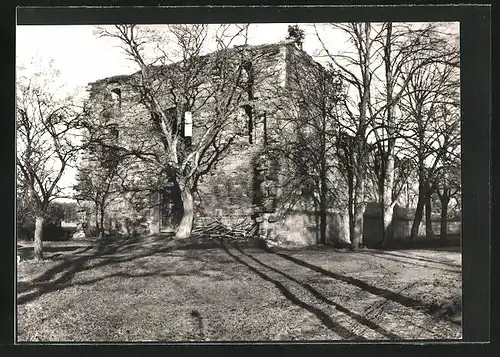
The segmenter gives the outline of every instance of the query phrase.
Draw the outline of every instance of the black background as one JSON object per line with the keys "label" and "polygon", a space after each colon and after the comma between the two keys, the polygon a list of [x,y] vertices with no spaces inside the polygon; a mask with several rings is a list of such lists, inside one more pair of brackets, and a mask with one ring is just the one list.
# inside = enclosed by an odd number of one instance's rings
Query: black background
{"label": "black background", "polygon": [[[14,268],[16,264],[14,259],[15,143],[14,123],[15,47],[15,25],[69,24],[156,23],[286,22],[411,21],[459,21],[461,42],[462,160],[463,209],[463,330],[464,342],[486,342],[490,340],[490,206],[492,202],[490,193],[491,137],[491,36],[490,31],[491,7],[484,5],[469,6],[421,5],[382,6],[314,7],[291,6],[292,2],[287,2],[287,7],[276,7],[267,2],[260,2],[268,6],[222,7],[45,7],[16,8],[14,4],[2,11],[2,47],[7,48],[1,56],[3,76],[2,94],[4,114],[1,121],[4,137],[1,141],[2,195],[2,268],[0,272],[3,288],[0,300],[2,311],[0,322],[0,345],[13,345],[15,326]],[[341,352],[360,354],[421,355],[428,345],[446,355],[470,355],[480,349],[483,356],[490,347],[446,342],[436,347],[435,342],[429,341],[424,343],[372,344],[305,343],[224,345],[190,345],[172,344],[167,347],[169,353],[238,354],[260,355],[267,354],[330,354]],[[90,356],[140,353],[163,352],[166,346],[125,344],[113,346],[77,345],[52,346],[46,345],[11,346],[4,354],[0,348],[0,355],[38,354],[41,350],[50,349],[49,355],[66,355],[75,353]],[[36,1],[38,5],[64,5],[55,1]],[[100,5],[126,5],[128,2],[108,2]],[[185,1],[170,4],[190,5]],[[153,6],[159,2],[148,2]]]}

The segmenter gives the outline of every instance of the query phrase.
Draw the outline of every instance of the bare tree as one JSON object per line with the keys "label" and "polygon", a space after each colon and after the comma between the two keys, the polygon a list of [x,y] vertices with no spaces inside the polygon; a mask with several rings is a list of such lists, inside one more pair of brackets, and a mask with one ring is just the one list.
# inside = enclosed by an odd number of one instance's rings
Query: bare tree
{"label": "bare tree", "polygon": [[450,200],[458,195],[461,189],[460,164],[460,160],[450,160],[445,156],[443,159],[443,167],[436,190],[441,206],[440,221],[440,238],[443,242],[447,239],[448,231],[448,211]]}
{"label": "bare tree", "polygon": [[[346,24],[329,24],[332,28],[340,30],[347,35],[353,50],[339,54],[333,53],[329,50],[328,43],[324,40],[316,29],[316,34],[325,52],[334,65],[346,86],[347,94],[344,98],[344,119],[339,121],[339,130],[344,132],[344,135],[352,139],[347,140],[351,146],[350,153],[351,157],[345,160],[352,168],[352,209],[349,213],[350,221],[350,235],[352,249],[357,249],[363,242],[363,217],[366,205],[365,194],[365,187],[367,163],[370,150],[368,143],[368,138],[371,121],[369,110],[371,106],[371,91],[374,72],[381,66],[375,63],[376,54],[374,50],[375,45],[382,35],[382,30],[376,28],[372,23],[348,23]],[[341,150],[340,153],[346,153],[346,150]]]}
{"label": "bare tree", "polygon": [[326,244],[327,236],[327,213],[336,196],[334,174],[339,168],[334,159],[337,150],[338,120],[338,111],[341,98],[341,82],[336,73],[330,69],[326,69],[314,61],[307,55],[300,51],[295,53],[294,58],[290,60],[287,91],[283,94],[284,100],[280,101],[280,108],[285,119],[281,122],[283,128],[278,135],[281,139],[279,148],[292,166],[285,184],[289,190],[300,190],[300,198],[312,200],[318,210],[319,216],[319,244]]}
{"label": "bare tree", "polygon": [[446,157],[459,159],[457,152],[460,147],[460,143],[459,85],[457,67],[446,62],[433,64],[416,72],[409,82],[405,95],[400,104],[401,111],[405,117],[406,137],[405,141],[413,155],[418,178],[418,200],[411,232],[412,239],[417,236],[425,206],[426,208],[426,235],[429,239],[432,235],[431,220],[431,195],[435,190],[441,175],[447,168],[442,162]]}
{"label": "bare tree", "polygon": [[121,193],[118,174],[120,160],[114,151],[97,147],[94,145],[89,148],[89,151],[85,161],[79,165],[79,170],[77,174],[77,183],[74,188],[77,192],[75,198],[79,200],[86,200],[90,201],[94,204],[96,228],[98,236],[103,236],[104,232],[104,220],[107,206]]}
{"label": "bare tree", "polygon": [[35,210],[35,222],[34,245],[35,258],[39,260],[43,259],[42,229],[46,213],[50,202],[62,194],[62,188],[60,182],[64,172],[70,165],[79,148],[76,144],[77,127],[82,111],[77,108],[70,98],[58,98],[59,88],[53,87],[59,73],[51,65],[39,72],[26,76],[21,68],[18,72],[16,95],[16,127],[17,153],[16,162],[18,170],[17,180],[19,188],[25,192]]}
{"label": "bare tree", "polygon": [[[193,226],[194,208],[193,194],[200,179],[214,168],[217,162],[223,158],[237,135],[241,133],[235,114],[239,108],[241,98],[240,83],[244,51],[229,50],[236,40],[241,39],[246,44],[247,25],[221,25],[213,36],[209,36],[207,25],[168,25],[168,33],[172,40],[162,44],[158,37],[158,33],[153,33],[135,25],[116,25],[113,29],[103,28],[98,29],[98,35],[118,40],[125,53],[140,69],[138,73],[131,77],[133,87],[140,95],[140,101],[150,113],[154,134],[159,144],[158,148],[160,153],[156,158],[171,182],[180,189],[183,211],[182,218],[176,234],[177,238],[189,237]],[[184,128],[190,113],[197,122],[193,125],[194,136],[192,141],[185,135]],[[148,61],[146,49],[154,47],[160,54],[156,59]],[[215,42],[216,52],[209,55],[202,54],[209,41]]]}
{"label": "bare tree", "polygon": [[[347,88],[345,107],[347,122],[343,129],[347,136],[351,136],[353,140],[346,140],[353,146],[353,150],[341,150],[340,153],[351,153],[351,158],[342,161],[346,164],[353,165],[351,182],[357,187],[353,192],[359,202],[354,204],[356,213],[350,215],[355,220],[362,223],[362,214],[359,210],[364,210],[364,205],[359,203],[365,200],[365,181],[369,159],[375,149],[378,168],[378,197],[381,203],[383,232],[382,243],[393,236],[392,226],[393,210],[401,192],[401,186],[395,191],[395,171],[396,150],[401,140],[406,137],[404,123],[398,118],[396,110],[414,74],[433,63],[445,64],[451,66],[458,66],[455,47],[445,46],[446,41],[436,24],[427,24],[418,28],[412,25],[385,23],[376,24],[366,23],[350,23],[348,24],[331,24],[332,28],[342,31],[348,38],[352,49],[336,54],[329,50],[328,45],[316,31],[318,37],[328,57],[341,74],[345,83],[350,84],[351,88]],[[399,170],[401,174],[408,175],[407,170]]]}
{"label": "bare tree", "polygon": [[373,132],[376,137],[376,143],[380,159],[379,194],[382,210],[382,244],[393,238],[392,224],[394,207],[402,190],[395,191],[395,166],[396,152],[398,144],[405,135],[404,121],[396,116],[396,109],[411,79],[417,71],[425,71],[432,63],[441,63],[446,60],[453,62],[457,60],[458,53],[454,46],[448,46],[445,38],[439,29],[438,24],[431,23],[418,27],[412,25],[384,23],[382,27],[384,34],[379,41],[385,77],[382,81],[384,90],[379,91],[379,99],[375,98],[371,105],[370,111],[373,122]]}

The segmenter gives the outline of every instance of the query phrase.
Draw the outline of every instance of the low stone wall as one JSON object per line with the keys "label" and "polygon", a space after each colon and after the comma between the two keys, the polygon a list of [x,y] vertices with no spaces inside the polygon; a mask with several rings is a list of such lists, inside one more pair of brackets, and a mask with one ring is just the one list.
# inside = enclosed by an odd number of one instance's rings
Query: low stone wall
{"label": "low stone wall", "polygon": [[[276,221],[271,217],[264,222],[263,231],[267,232],[267,239],[273,240],[280,245],[290,245],[305,246],[317,244],[320,232],[319,228],[320,224],[319,216],[319,212],[303,211],[291,211],[282,218]],[[327,213],[327,242],[331,243],[348,242],[349,232],[347,216],[338,212],[331,211]]]}
{"label": "low stone wall", "polygon": [[[312,245],[316,244],[319,239],[319,213],[308,211],[292,211],[280,219],[276,220],[270,214],[267,224],[264,220],[264,231],[267,231],[268,239],[274,240],[279,244],[285,245],[288,244],[302,246]],[[349,233],[349,223],[347,213],[332,210],[327,213],[327,242],[333,244],[341,243],[346,244],[350,244]],[[382,235],[381,229],[380,216],[366,214],[364,220],[364,226],[363,231],[365,245],[375,245],[379,243]],[[407,240],[410,236],[413,217],[408,217],[403,214],[402,210],[397,210],[393,221],[395,232],[395,240]],[[451,236],[460,236],[461,232],[461,221],[451,220],[448,223],[448,234]],[[440,220],[433,220],[433,231],[435,236],[438,237],[440,232]],[[419,230],[419,237],[425,237],[425,224],[423,221]]]}
{"label": "low stone wall", "polygon": [[349,225],[348,214],[341,212],[329,212],[327,216],[327,242],[334,243],[350,243],[349,232]]}
{"label": "low stone wall", "polygon": [[[317,244],[319,237],[319,214],[315,212],[303,211],[292,211],[280,218],[272,214],[264,214],[263,220],[260,223],[260,232],[266,239],[274,242],[279,245],[306,246]],[[227,210],[217,209],[207,215],[195,217],[194,227],[199,226],[207,225],[217,220],[227,226],[232,227],[238,226],[243,229],[250,229],[255,222],[251,218],[251,210],[246,210],[242,209],[233,211],[230,215]],[[349,232],[348,219],[347,215],[337,212],[328,212],[327,217],[327,243],[349,243]]]}
{"label": "low stone wall", "polygon": [[[363,236],[364,244],[368,246],[380,244],[382,234],[381,217],[373,215],[365,215],[364,219]],[[413,217],[401,217],[395,216],[393,220],[394,238],[396,240],[407,240],[411,234],[411,229],[413,221]],[[449,221],[447,232],[449,236],[456,236],[461,234],[461,221]],[[440,235],[440,227],[441,223],[440,220],[432,220],[432,227],[433,233],[436,237]],[[424,219],[419,228],[417,240],[426,236],[426,225]]]}

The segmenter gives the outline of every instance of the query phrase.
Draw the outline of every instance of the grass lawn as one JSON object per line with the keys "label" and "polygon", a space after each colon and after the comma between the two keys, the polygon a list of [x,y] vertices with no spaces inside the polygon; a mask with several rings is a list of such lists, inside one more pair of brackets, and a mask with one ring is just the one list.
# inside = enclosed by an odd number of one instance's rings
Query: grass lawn
{"label": "grass lawn", "polygon": [[[233,243],[221,244],[181,244],[164,237],[131,239],[118,238],[105,243],[73,242],[47,244],[46,261],[38,262],[28,259],[18,264],[18,289],[17,341],[173,341],[338,340],[461,339],[460,299],[461,293],[461,255],[459,249],[408,250],[347,252],[326,247],[302,250],[271,249],[267,250],[239,246]],[[30,247],[21,249],[29,256]]]}

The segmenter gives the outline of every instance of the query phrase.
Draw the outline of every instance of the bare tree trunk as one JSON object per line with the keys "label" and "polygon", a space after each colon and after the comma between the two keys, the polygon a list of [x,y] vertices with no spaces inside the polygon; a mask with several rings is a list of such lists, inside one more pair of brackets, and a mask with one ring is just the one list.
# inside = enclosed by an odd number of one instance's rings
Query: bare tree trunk
{"label": "bare tree trunk", "polygon": [[321,123],[321,127],[320,138],[321,142],[320,153],[320,169],[319,173],[320,185],[320,244],[326,244],[327,228],[327,162],[326,157],[327,153],[326,144],[327,136],[326,130],[327,126],[326,125],[326,114],[327,113],[323,112]]}
{"label": "bare tree trunk", "polygon": [[411,231],[410,240],[414,240],[418,235],[418,233],[422,220],[424,211],[425,191],[423,184],[424,183],[419,183],[419,185],[418,200],[414,218],[412,225]]}
{"label": "bare tree trunk", "polygon": [[424,211],[424,207],[423,200],[419,198],[419,199],[415,213],[414,219],[412,225],[411,231],[410,240],[414,240],[418,235],[419,230],[422,220]]}
{"label": "bare tree trunk", "polygon": [[354,216],[354,221],[353,236],[351,236],[351,248],[355,250],[359,248],[363,243],[364,212],[365,211],[364,192],[364,181],[361,174],[360,170],[358,170],[356,180],[356,184],[354,204],[354,210],[353,214]]}
{"label": "bare tree trunk", "polygon": [[326,244],[326,240],[327,222],[327,211],[325,201],[324,203],[324,198],[321,199],[320,208],[320,244]]}
{"label": "bare tree trunk", "polygon": [[100,237],[100,232],[101,232],[100,228],[99,211],[99,207],[98,203],[96,203],[95,208],[95,217],[96,231],[97,237]]}
{"label": "bare tree trunk", "polygon": [[394,178],[394,156],[389,152],[386,162],[383,184],[382,201],[382,219],[383,223],[382,240],[382,246],[389,241],[393,240],[394,236],[393,225],[393,219],[394,205],[393,200]]}
{"label": "bare tree trunk", "polygon": [[384,60],[386,76],[386,97],[388,106],[387,111],[387,125],[386,130],[388,138],[387,143],[387,151],[382,154],[384,158],[382,168],[382,193],[381,197],[382,201],[382,222],[383,226],[382,237],[382,245],[393,239],[393,213],[394,207],[393,203],[394,179],[394,149],[395,145],[394,132],[394,111],[395,103],[393,103],[393,94],[394,88],[391,58],[392,54],[392,23],[386,23],[386,42],[384,46]]}
{"label": "bare tree trunk", "polygon": [[431,208],[432,210],[431,203],[431,195],[430,193],[427,189],[427,194],[425,198],[425,208],[426,228],[426,239],[429,240],[433,238],[432,219],[432,215]]}
{"label": "bare tree trunk", "polygon": [[[326,244],[327,222],[327,188],[326,171],[323,167],[320,173],[320,244]],[[321,164],[325,164],[324,162]]]}
{"label": "bare tree trunk", "polygon": [[384,229],[383,233],[382,245],[384,245],[393,240],[394,238],[393,215],[394,217],[394,205],[390,204],[392,205],[384,205],[383,210],[383,218],[382,216]]}
{"label": "bare tree trunk", "polygon": [[351,248],[354,249],[358,249],[363,243],[363,236],[364,214],[364,204],[356,204],[356,206],[354,214],[354,235],[351,239]]}
{"label": "bare tree trunk", "polygon": [[103,235],[104,237],[104,222],[105,208],[104,204],[101,204],[100,207],[100,228],[101,230],[99,235],[102,237]]}
{"label": "bare tree trunk", "polygon": [[351,241],[354,236],[354,229],[355,225],[354,214],[354,183],[352,169],[348,167],[348,210],[349,232],[349,237]]}
{"label": "bare tree trunk", "polygon": [[441,217],[440,234],[440,238],[443,242],[447,239],[448,217],[448,213],[449,196],[446,191],[446,188],[445,191],[441,197],[440,195],[441,207]]}
{"label": "bare tree trunk", "polygon": [[194,215],[194,201],[193,197],[192,188],[187,184],[181,186],[181,196],[183,207],[183,214],[176,234],[176,238],[181,239],[189,237],[191,233],[193,227]]}
{"label": "bare tree trunk", "polygon": [[406,204],[405,206],[408,211],[410,208],[410,192],[409,185],[410,185],[408,181],[406,183],[405,194],[406,192]]}
{"label": "bare tree trunk", "polygon": [[370,89],[371,75],[369,70],[371,54],[371,44],[370,39],[371,23],[364,23],[363,28],[364,34],[363,38],[364,46],[364,60],[362,64],[362,90],[360,90],[359,117],[359,121],[354,145],[355,147],[355,160],[352,161],[355,163],[355,173],[354,177],[355,181],[354,202],[354,234],[351,238],[351,249],[357,249],[363,244],[363,234],[365,203],[364,191],[365,189],[365,162],[366,146],[365,141],[367,113],[370,101]]}
{"label": "bare tree trunk", "polygon": [[43,229],[44,217],[40,215],[37,215],[35,219],[34,245],[34,254],[35,260],[43,260],[43,244],[42,237]]}

